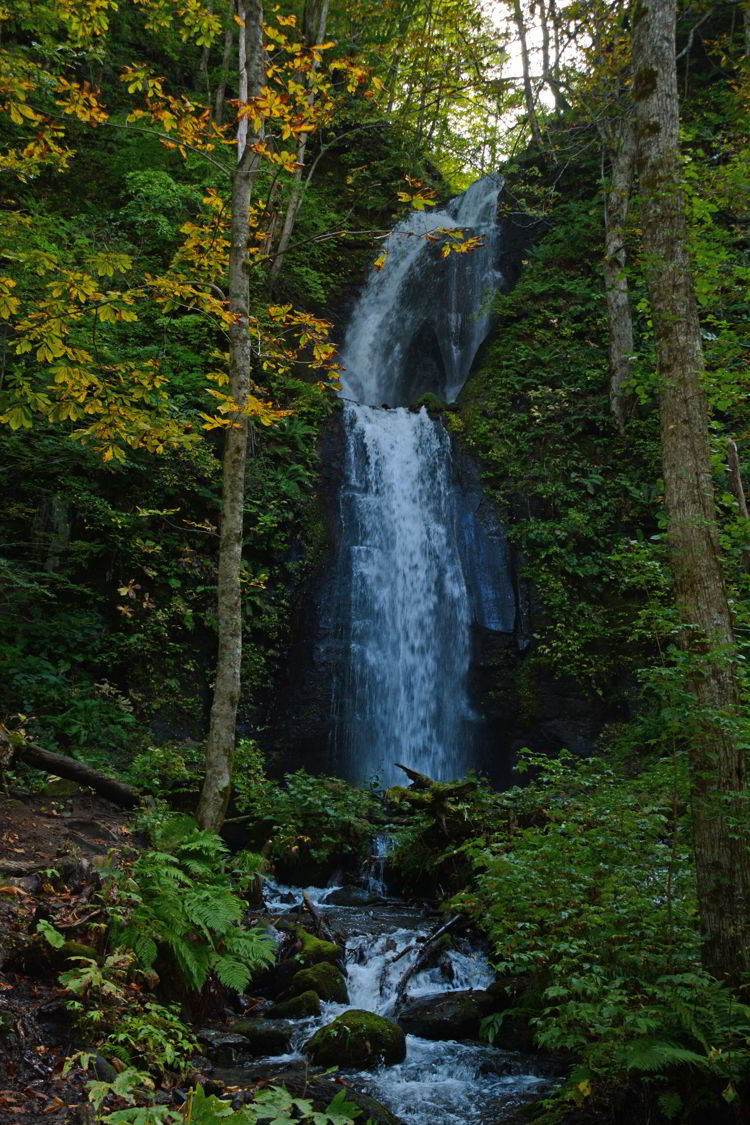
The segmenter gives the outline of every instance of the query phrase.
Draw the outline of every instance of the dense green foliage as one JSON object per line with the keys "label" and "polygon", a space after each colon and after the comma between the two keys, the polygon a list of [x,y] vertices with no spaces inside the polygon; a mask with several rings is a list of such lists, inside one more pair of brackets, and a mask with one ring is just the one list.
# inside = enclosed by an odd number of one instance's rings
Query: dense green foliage
{"label": "dense green foliage", "polygon": [[701,969],[684,756],[661,759],[636,773],[602,757],[581,761],[566,753],[556,761],[529,755],[523,756],[523,772],[531,768],[533,781],[498,794],[480,782],[470,788],[437,783],[428,792],[389,791],[390,804],[411,810],[407,825],[400,830],[393,858],[396,878],[411,887],[437,882],[448,899],[449,909],[464,911],[487,937],[500,982],[505,982],[512,1004],[484,1021],[485,1036],[501,1046],[514,1046],[518,1039],[505,1036],[506,1022],[517,1031],[519,1020],[539,1046],[579,1060],[564,1088],[551,1100],[542,1121],[558,1121],[575,1105],[595,1115],[638,1086],[643,1112],[660,1110],[668,1120],[699,1121],[745,1089],[750,1061],[747,1050],[750,1009]]}
{"label": "dense green foliage", "polygon": [[[393,870],[402,890],[448,899],[483,931],[514,1008],[487,1020],[486,1034],[500,1044],[511,1021],[523,1021],[538,1045],[571,1060],[571,1078],[545,1111],[550,1122],[576,1109],[594,1120],[636,1090],[648,1119],[700,1122],[748,1097],[750,1014],[745,999],[701,970],[685,750],[701,721],[690,691],[691,663],[681,649],[665,548],[653,336],[643,282],[637,197],[626,234],[636,334],[631,417],[620,435],[609,411],[606,307],[600,266],[607,178],[594,121],[613,113],[583,76],[581,104],[559,115],[541,109],[545,151],[520,151],[506,171],[524,219],[541,221],[517,286],[495,300],[495,331],[456,410],[442,414],[460,446],[480,461],[487,498],[505,518],[531,609],[534,643],[514,667],[515,695],[533,723],[540,678],[571,677],[585,700],[605,699],[621,721],[602,730],[596,758],[529,759],[531,783],[499,795],[482,783],[389,791],[387,809],[398,831]],[[138,320],[105,317],[72,337],[95,352],[103,371],[125,363],[133,373],[157,361],[166,383],[138,406],[137,425],[146,426],[151,410],[189,436],[157,453],[135,443],[107,462],[72,433],[80,419],[35,420],[2,397],[7,424],[0,429],[1,718],[47,747],[84,758],[183,808],[197,793],[215,650],[220,441],[201,427],[224,363],[224,334],[197,304],[142,299]],[[97,1109],[113,1093],[139,1105],[109,1115],[111,1123],[177,1120],[171,1108],[142,1106],[147,1083],[164,1071],[184,1073],[194,1040],[180,1012],[140,991],[158,972],[193,999],[213,981],[240,991],[271,956],[264,936],[240,925],[264,855],[278,876],[304,884],[358,869],[380,816],[371,795],[300,770],[273,782],[256,742],[239,742],[229,834],[254,850],[231,858],[223,841],[156,807],[151,845],[105,875],[100,959],[82,958],[61,976],[79,1027],[127,1067],[114,1082],[91,1084]],[[446,196],[499,154],[502,112],[520,101],[489,69],[500,53],[478,5],[332,5],[337,58],[359,52],[386,90],[381,101],[347,98],[309,145],[310,178],[277,288],[269,293],[265,266],[249,266],[252,309],[267,327],[269,299],[343,322],[349,297],[409,175]],[[166,149],[155,136],[122,128],[130,103],[116,74],[135,59],[150,58],[174,95],[202,98],[220,82],[221,50],[215,39],[206,54],[174,25],[146,29],[135,5],[113,8],[106,43],[83,44],[43,5],[20,4],[4,21],[3,42],[23,64],[55,58],[62,74],[100,87],[114,114],[112,130],[71,123],[75,154],[68,166],[44,163],[19,180],[0,208],[1,249],[15,285],[0,292],[33,309],[47,294],[46,259],[82,271],[101,254],[121,256],[105,281],[121,314],[134,278],[187,279],[186,228],[227,204],[228,186],[196,152]],[[747,458],[746,338],[748,101],[740,31],[729,5],[716,7],[705,46],[684,55],[683,144],[696,286],[704,333],[713,458],[727,583],[743,661],[750,636],[749,526],[725,473],[728,440]],[[326,557],[327,531],[317,496],[320,438],[334,406],[302,361],[283,371],[257,371],[261,399],[287,412],[271,425],[253,424],[245,506],[243,724],[262,744],[298,604]],[[188,1097],[193,1122],[305,1121],[338,1125],[357,1113],[339,1104],[322,1113],[276,1089],[239,1111],[197,1088]],[[269,166],[259,176],[257,194],[267,236],[283,212],[293,177]],[[41,370],[2,328],[2,375]],[[0,139],[12,150],[24,125],[2,113]],[[37,932],[57,948],[63,936],[42,919]],[[693,16],[686,9],[679,31],[684,46]]]}

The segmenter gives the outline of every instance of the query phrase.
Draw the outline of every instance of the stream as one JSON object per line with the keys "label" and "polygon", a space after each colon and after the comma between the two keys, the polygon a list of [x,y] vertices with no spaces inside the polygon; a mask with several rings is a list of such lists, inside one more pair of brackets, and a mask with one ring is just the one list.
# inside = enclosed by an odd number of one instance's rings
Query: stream
{"label": "stream", "polygon": [[[348,1083],[381,1103],[407,1125],[487,1125],[515,1120],[520,1108],[552,1089],[552,1081],[542,1060],[476,1042],[453,1040],[434,1041],[408,1034],[405,1062],[364,1071],[344,1071]],[[254,1060],[251,1065],[219,1070],[215,1075],[224,1083],[241,1086],[272,1070],[306,1063],[302,1047],[315,1031],[349,1009],[362,1009],[392,1018],[396,1017],[396,992],[403,975],[414,963],[421,944],[441,921],[416,907],[394,899],[381,899],[354,906],[333,905],[325,901],[337,887],[299,889],[268,882],[266,889],[266,908],[270,914],[285,915],[300,908],[305,893],[328,925],[345,943],[349,1004],[323,1003],[320,1017],[296,1021],[290,1053]],[[495,978],[484,952],[460,937],[441,957],[439,966],[414,974],[409,981],[407,999],[467,989],[486,989]]]}

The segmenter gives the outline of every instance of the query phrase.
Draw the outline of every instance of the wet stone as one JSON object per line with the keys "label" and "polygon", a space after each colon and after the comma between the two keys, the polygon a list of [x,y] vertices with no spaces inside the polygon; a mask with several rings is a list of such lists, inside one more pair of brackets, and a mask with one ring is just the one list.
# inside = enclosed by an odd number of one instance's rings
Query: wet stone
{"label": "wet stone", "polygon": [[245,1050],[255,1055],[276,1055],[286,1053],[289,1048],[293,1032],[293,1025],[285,1020],[263,1019],[244,1019],[233,1022],[227,1029],[228,1034],[242,1036],[245,1041]]}
{"label": "wet stone", "polygon": [[233,1063],[239,1054],[248,1053],[248,1041],[243,1035],[211,1029],[200,1029],[197,1033],[197,1040],[205,1046],[207,1056],[211,1061],[221,1064]]}
{"label": "wet stone", "polygon": [[398,1021],[406,1032],[430,1040],[469,1039],[478,1037],[482,1018],[494,1010],[496,1006],[493,996],[488,992],[480,990],[466,990],[432,994],[407,1002],[398,1014]]}
{"label": "wet stone", "polygon": [[311,990],[316,993],[324,1001],[331,1001],[339,1003],[348,1003],[348,993],[346,979],[340,969],[327,962],[321,962],[313,967],[298,971],[292,978],[289,988],[289,999]]}
{"label": "wet stone", "polygon": [[302,1019],[319,1016],[321,1011],[320,997],[314,990],[308,990],[288,1000],[280,1002],[270,1007],[263,1015],[271,1019]]}

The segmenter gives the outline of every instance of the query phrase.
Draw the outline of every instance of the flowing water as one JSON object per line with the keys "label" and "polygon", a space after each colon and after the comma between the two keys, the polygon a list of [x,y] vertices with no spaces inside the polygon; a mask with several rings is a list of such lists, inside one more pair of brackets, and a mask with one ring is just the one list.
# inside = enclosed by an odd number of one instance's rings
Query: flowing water
{"label": "flowing water", "polygon": [[[406,1060],[401,1064],[346,1075],[347,1081],[378,1100],[409,1125],[494,1125],[511,1119],[520,1106],[548,1091],[551,1083],[542,1064],[535,1066],[528,1057],[474,1042],[432,1041],[408,1034]],[[332,906],[325,901],[332,888],[307,888],[306,893],[332,929],[345,938],[349,1004],[324,1003],[321,1018],[299,1021],[291,1054],[256,1062],[250,1070],[223,1071],[222,1079],[241,1085],[252,1075],[260,1075],[270,1066],[301,1064],[303,1047],[314,1031],[350,1008],[363,1009],[391,1017],[396,1014],[396,994],[403,975],[414,963],[420,944],[434,929],[436,922],[403,903],[388,899],[368,906]],[[483,953],[460,940],[438,967],[415,974],[409,982],[408,999],[442,992],[486,988],[495,977]],[[302,890],[269,884],[266,894],[268,910],[282,915],[302,903]]]}
{"label": "flowing water", "polygon": [[[471,624],[513,632],[515,605],[502,536],[480,528],[474,512],[460,511],[449,435],[439,420],[407,406],[428,391],[449,402],[458,395],[489,326],[489,301],[502,280],[497,271],[497,199],[502,183],[490,176],[437,212],[412,214],[388,237],[384,270],[372,274],[355,308],[343,348],[343,423],[346,440],[344,479],[340,495],[340,548],[331,585],[335,593],[327,612],[332,648],[344,654],[334,680],[334,725],[340,768],[352,781],[391,784],[400,778],[396,762],[441,780],[463,775],[472,764],[472,732],[477,727],[468,696]],[[405,1062],[347,1076],[347,1080],[378,1099],[408,1125],[486,1125],[510,1120],[520,1106],[549,1087],[549,1078],[527,1057],[474,1042],[431,1041],[408,1034]],[[389,1016],[398,1015],[399,986],[436,922],[413,908],[380,898],[371,906],[336,906],[326,901],[328,891],[309,887],[307,894],[345,944],[350,1005],[324,1004],[321,1018],[299,1021],[289,1056],[256,1063],[251,1073],[260,1074],[271,1064],[300,1065],[306,1039],[350,1006]],[[494,976],[484,954],[459,940],[431,969],[414,974],[408,981],[408,997],[489,986]],[[439,228],[483,236],[483,246],[473,253],[441,257]],[[369,891],[381,895],[388,839],[376,839],[367,874]],[[282,914],[301,902],[302,892],[269,885],[268,909]],[[247,1070],[227,1076],[240,1084],[253,1075]]]}
{"label": "flowing water", "polygon": [[[411,215],[388,236],[384,269],[373,272],[355,308],[342,350],[346,454],[340,502],[341,535],[335,582],[341,643],[346,655],[334,691],[335,735],[342,771],[353,782],[389,785],[400,779],[397,762],[442,781],[463,775],[472,764],[472,739],[476,721],[468,700],[471,607],[460,547],[455,478],[449,437],[439,420],[405,406],[427,390],[450,402],[458,395],[489,326],[489,301],[502,280],[494,265],[497,254],[496,204],[502,181],[487,176],[441,210]],[[440,240],[459,229],[483,239],[482,247],[469,254],[440,255]]]}

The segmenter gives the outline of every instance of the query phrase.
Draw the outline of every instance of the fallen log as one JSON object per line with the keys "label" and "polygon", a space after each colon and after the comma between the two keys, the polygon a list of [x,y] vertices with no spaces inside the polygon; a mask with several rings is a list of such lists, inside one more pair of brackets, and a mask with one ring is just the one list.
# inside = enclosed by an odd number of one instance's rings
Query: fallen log
{"label": "fallen log", "polygon": [[415,786],[419,788],[430,788],[435,782],[430,777],[412,769],[399,763],[393,763],[397,768],[403,771]]}
{"label": "fallen log", "polygon": [[140,793],[134,787],[115,779],[84,763],[69,757],[49,751],[31,742],[14,743],[5,735],[6,745],[11,744],[13,758],[39,769],[90,788],[107,799],[124,808],[133,808],[139,803]]}
{"label": "fallen log", "polygon": [[[403,975],[396,990],[396,1005],[400,1006],[406,999],[408,985],[413,976],[420,972],[424,968],[429,967],[429,962],[436,945],[443,936],[461,920],[462,915],[456,915],[438,929],[427,939],[414,962]],[[399,958],[393,958],[393,963]]]}
{"label": "fallen log", "polygon": [[307,892],[303,892],[303,904],[312,918],[314,923],[316,936],[333,943],[338,944],[336,937],[331,930],[323,918],[321,914],[315,907]]}

